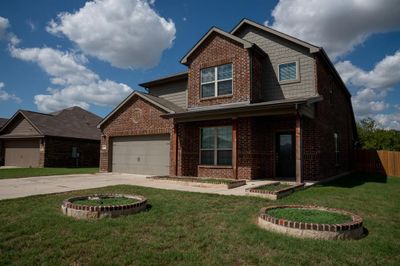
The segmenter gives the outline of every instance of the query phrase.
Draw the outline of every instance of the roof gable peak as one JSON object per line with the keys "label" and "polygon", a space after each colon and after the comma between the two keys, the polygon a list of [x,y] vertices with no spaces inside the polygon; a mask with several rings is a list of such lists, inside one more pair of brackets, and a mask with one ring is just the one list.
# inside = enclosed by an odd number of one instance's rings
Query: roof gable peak
{"label": "roof gable peak", "polygon": [[206,40],[214,33],[216,33],[226,37],[235,41],[243,45],[243,47],[247,49],[252,47],[253,45],[252,43],[247,41],[232,34],[224,31],[214,26],[208,30],[208,31],[192,48],[181,60],[180,62],[183,64],[187,64],[188,63],[188,59],[193,52]]}

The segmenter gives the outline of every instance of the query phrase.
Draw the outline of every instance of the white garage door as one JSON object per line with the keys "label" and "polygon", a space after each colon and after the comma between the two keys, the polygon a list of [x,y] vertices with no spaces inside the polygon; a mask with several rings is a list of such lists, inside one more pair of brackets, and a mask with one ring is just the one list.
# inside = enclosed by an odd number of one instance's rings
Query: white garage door
{"label": "white garage door", "polygon": [[130,173],[153,175],[169,175],[169,163],[170,141],[169,135],[150,135],[148,136],[116,137],[112,139],[112,172]]}

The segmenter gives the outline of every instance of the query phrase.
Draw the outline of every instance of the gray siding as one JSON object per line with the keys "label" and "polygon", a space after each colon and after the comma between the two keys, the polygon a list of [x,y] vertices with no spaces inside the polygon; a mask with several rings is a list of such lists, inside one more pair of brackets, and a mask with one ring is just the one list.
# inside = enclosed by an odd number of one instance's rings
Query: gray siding
{"label": "gray siding", "polygon": [[153,95],[167,100],[173,103],[182,108],[187,108],[187,81],[180,81],[176,82],[172,82],[150,88],[149,93]]}
{"label": "gray siding", "polygon": [[[248,27],[238,32],[238,36],[248,41],[256,44],[264,51],[268,54],[268,59],[264,67],[263,84],[262,98],[265,100],[275,100],[287,98],[293,98],[307,96],[312,96],[316,94],[315,77],[315,60],[312,54],[310,54],[306,48],[300,46],[266,32],[260,30],[253,27]],[[298,61],[299,65],[300,80],[296,82],[284,84],[280,84],[278,78],[278,64],[284,63]]]}
{"label": "gray siding", "polygon": [[24,118],[20,118],[11,125],[8,128],[4,134],[17,135],[39,135],[38,131],[25,119]]}

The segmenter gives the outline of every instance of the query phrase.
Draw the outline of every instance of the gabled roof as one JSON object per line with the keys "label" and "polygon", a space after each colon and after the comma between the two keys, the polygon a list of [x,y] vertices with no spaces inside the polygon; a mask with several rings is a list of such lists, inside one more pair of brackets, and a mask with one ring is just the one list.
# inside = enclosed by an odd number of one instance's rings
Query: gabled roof
{"label": "gabled roof", "polygon": [[187,64],[187,61],[190,55],[212,34],[215,33],[222,35],[235,41],[243,45],[243,47],[247,49],[253,47],[252,43],[245,40],[236,36],[226,32],[216,27],[212,27],[196,44],[181,60],[180,62],[183,64]]}
{"label": "gabled roof", "polygon": [[99,128],[109,119],[123,106],[131,99],[136,96],[137,96],[146,101],[160,108],[166,112],[167,113],[172,114],[178,112],[182,112],[185,110],[184,109],[167,100],[164,99],[156,96],[144,93],[141,93],[137,91],[134,91],[124,100],[97,125],[97,128]]}
{"label": "gabled roof", "polygon": [[230,33],[235,36],[239,30],[245,25],[249,25],[259,29],[263,31],[268,32],[282,38],[287,40],[293,43],[295,43],[299,45],[309,49],[310,53],[315,53],[320,51],[321,47],[316,46],[309,43],[296,38],[279,31],[273,29],[269,27],[261,25],[261,24],[255,22],[248,19],[242,19],[237,26],[236,26],[232,29]]}
{"label": "gabled roof", "polygon": [[72,107],[53,113],[47,114],[25,110],[18,110],[7,122],[0,131],[0,138],[3,137],[12,136],[12,134],[3,135],[6,129],[18,116],[21,116],[29,122],[38,132],[41,136],[50,136],[72,138],[84,139],[99,140],[101,133],[96,127],[97,123],[102,119],[98,116],[79,107]]}

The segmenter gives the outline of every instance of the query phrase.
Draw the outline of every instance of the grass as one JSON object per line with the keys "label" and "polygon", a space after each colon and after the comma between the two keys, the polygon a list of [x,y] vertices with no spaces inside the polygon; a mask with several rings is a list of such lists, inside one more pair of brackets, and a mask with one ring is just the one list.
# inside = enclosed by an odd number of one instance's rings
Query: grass
{"label": "grass", "polygon": [[270,185],[265,185],[255,188],[255,189],[259,190],[272,191],[276,191],[290,187],[291,185],[279,183],[280,184]]}
{"label": "grass", "polygon": [[207,183],[222,184],[229,184],[237,182],[236,180],[221,179],[215,178],[201,178],[199,182]]}
{"label": "grass", "polygon": [[83,205],[93,206],[108,205],[106,206],[119,205],[131,204],[137,202],[138,202],[138,200],[129,198],[119,197],[117,198],[109,198],[93,199],[77,200],[73,202],[74,204]]}
{"label": "grass", "polygon": [[268,211],[267,213],[272,216],[276,218],[286,219],[287,220],[301,222],[309,223],[330,224],[339,224],[351,221],[351,217],[347,215],[331,212],[326,211],[305,209],[293,208],[282,208],[280,209],[273,209]]}
{"label": "grass", "polygon": [[87,174],[96,173],[100,170],[97,168],[9,168],[5,169],[0,169],[0,179],[15,178],[29,177],[38,176],[61,175],[72,174]]}
{"label": "grass", "polygon": [[[400,178],[381,179],[377,177],[355,175],[340,180],[299,191],[277,202],[255,197],[243,197],[195,193],[130,186],[114,186],[105,188],[0,201],[0,264],[31,265],[208,265],[398,265],[400,260]],[[364,225],[369,233],[367,237],[356,241],[328,241],[308,239],[299,239],[263,230],[256,225],[257,216],[261,207],[270,206],[277,204],[308,204],[344,209],[360,215],[364,218]],[[147,211],[124,217],[94,221],[75,220],[62,214],[60,208],[62,201],[68,197],[96,193],[138,194],[145,196],[151,206]]]}

